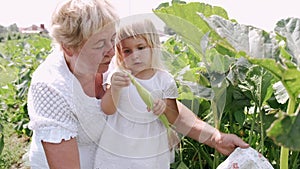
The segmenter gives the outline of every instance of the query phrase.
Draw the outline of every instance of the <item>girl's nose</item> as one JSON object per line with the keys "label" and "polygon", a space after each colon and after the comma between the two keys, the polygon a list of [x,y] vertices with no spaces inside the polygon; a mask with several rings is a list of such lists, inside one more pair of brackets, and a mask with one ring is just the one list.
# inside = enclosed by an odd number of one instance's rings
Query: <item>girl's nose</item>
{"label": "girl's nose", "polygon": [[134,59],[140,58],[139,57],[139,52],[137,51],[135,51],[133,52],[131,57]]}

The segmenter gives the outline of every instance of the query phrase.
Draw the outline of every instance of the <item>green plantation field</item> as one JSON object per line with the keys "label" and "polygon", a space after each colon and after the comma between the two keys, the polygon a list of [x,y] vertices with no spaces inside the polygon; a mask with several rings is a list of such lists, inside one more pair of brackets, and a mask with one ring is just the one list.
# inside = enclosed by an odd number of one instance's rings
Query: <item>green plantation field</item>
{"label": "green plantation field", "polygon": [[[275,169],[298,169],[300,165],[299,151],[300,147],[300,117],[299,112],[300,76],[300,33],[300,18],[285,18],[279,21],[273,32],[267,32],[261,29],[250,26],[241,25],[234,20],[229,18],[225,9],[201,3],[177,3],[175,1],[171,4],[162,4],[153,12],[164,21],[173,34],[163,42],[164,60],[167,68],[175,78],[178,88],[180,101],[191,109],[197,116],[225,133],[233,133],[239,136],[269,160]],[[15,33],[10,35],[6,34],[0,44],[0,168],[20,168],[25,167],[22,159],[27,150],[32,133],[27,127],[29,120],[27,109],[27,93],[32,73],[51,51],[51,41],[47,35],[40,34],[24,35]],[[183,136],[176,152],[175,162],[170,166],[175,169],[214,169],[227,158],[221,155],[212,148]]]}

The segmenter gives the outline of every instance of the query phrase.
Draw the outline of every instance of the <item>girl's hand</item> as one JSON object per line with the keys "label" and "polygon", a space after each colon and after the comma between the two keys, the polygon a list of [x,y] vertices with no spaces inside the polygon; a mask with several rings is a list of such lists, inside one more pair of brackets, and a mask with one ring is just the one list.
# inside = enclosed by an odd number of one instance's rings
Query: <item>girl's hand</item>
{"label": "girl's hand", "polygon": [[153,109],[153,113],[156,115],[160,115],[160,114],[164,113],[164,112],[166,108],[166,104],[162,99],[158,99],[154,101]]}
{"label": "girl's hand", "polygon": [[112,75],[111,80],[111,86],[112,90],[120,90],[121,88],[129,86],[131,82],[129,76],[126,74],[122,72],[116,72]]}

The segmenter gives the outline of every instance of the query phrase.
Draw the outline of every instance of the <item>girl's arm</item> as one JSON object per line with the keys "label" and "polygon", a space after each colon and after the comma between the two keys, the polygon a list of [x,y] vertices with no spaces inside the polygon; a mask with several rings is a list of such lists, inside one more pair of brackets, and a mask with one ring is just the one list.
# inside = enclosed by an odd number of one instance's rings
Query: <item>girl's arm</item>
{"label": "girl's arm", "polygon": [[76,169],[80,169],[80,163],[78,147],[77,142],[75,138],[66,141],[64,140],[60,143],[54,143],[42,142],[42,143],[50,169],[71,169],[69,168]]}
{"label": "girl's arm", "polygon": [[119,96],[118,92],[115,92],[113,97],[111,90],[111,88],[108,84],[108,88],[107,88],[105,93],[103,97],[102,98],[101,103],[101,107],[103,112],[108,115],[114,114],[116,111],[116,107],[118,103],[118,100]]}
{"label": "girl's arm", "polygon": [[130,78],[124,73],[120,72],[116,72],[112,75],[111,80],[111,85],[108,85],[107,89],[103,97],[102,96],[101,107],[103,112],[108,115],[114,114],[116,111],[119,100],[121,87],[122,88],[128,86],[130,83]]}

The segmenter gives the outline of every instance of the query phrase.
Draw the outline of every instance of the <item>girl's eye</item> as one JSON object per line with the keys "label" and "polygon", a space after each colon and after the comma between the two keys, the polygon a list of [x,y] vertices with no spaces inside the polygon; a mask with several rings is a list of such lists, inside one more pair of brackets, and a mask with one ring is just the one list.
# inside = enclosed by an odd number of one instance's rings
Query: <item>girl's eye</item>
{"label": "girl's eye", "polygon": [[124,55],[125,54],[129,54],[130,52],[130,50],[123,50]]}
{"label": "girl's eye", "polygon": [[145,49],[145,46],[142,46],[138,47],[138,50],[142,50]]}

